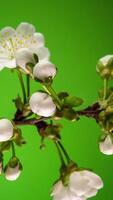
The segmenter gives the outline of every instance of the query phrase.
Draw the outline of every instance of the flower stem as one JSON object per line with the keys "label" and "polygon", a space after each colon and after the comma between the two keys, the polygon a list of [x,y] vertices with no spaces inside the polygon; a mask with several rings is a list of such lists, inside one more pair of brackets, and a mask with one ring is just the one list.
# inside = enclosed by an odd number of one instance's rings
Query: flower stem
{"label": "flower stem", "polygon": [[60,100],[58,96],[54,90],[51,85],[43,85],[43,87],[45,90],[54,100],[58,109],[61,110],[62,106],[61,100]]}
{"label": "flower stem", "polygon": [[27,88],[27,98],[29,98],[30,94],[30,77],[28,73],[26,76]]}
{"label": "flower stem", "polygon": [[67,166],[66,165],[64,161],[64,158],[63,157],[60,149],[57,141],[54,141],[54,143],[57,149],[57,153],[58,152],[61,163],[62,168],[63,166]]}
{"label": "flower stem", "polygon": [[12,157],[15,157],[16,156],[14,144],[12,141]]}
{"label": "flower stem", "polygon": [[18,70],[18,75],[20,83],[22,89],[23,97],[24,105],[26,102],[26,93],[24,83],[21,72]]}
{"label": "flower stem", "polygon": [[64,147],[60,141],[58,141],[58,145],[59,145],[66,158],[67,162],[70,163],[71,161],[71,160],[67,152]]}
{"label": "flower stem", "polygon": [[108,82],[106,78],[104,80],[104,89],[103,100],[107,99],[106,98],[107,92],[107,84]]}

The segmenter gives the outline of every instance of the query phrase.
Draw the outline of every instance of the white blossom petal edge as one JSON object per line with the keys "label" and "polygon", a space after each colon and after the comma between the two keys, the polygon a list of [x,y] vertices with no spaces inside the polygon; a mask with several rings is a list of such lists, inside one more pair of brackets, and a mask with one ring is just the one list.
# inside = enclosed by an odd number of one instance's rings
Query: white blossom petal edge
{"label": "white blossom petal edge", "polygon": [[47,93],[37,92],[33,94],[30,99],[29,104],[30,102],[30,107],[32,111],[33,112],[38,115],[41,116],[47,117],[51,116],[55,113],[56,109],[56,105],[54,103],[52,99]]}
{"label": "white blossom petal edge", "polygon": [[9,121],[11,120],[5,119],[1,119],[0,122],[0,142],[6,141],[10,139],[13,135],[13,126],[11,122]]}
{"label": "white blossom petal edge", "polygon": [[108,155],[112,155],[113,153],[113,140],[110,135],[107,135],[104,141],[101,141],[99,144],[100,151],[104,154]]}
{"label": "white blossom petal edge", "polygon": [[95,196],[97,194],[98,190],[102,188],[103,186],[103,182],[101,178],[99,176],[92,172],[87,170],[84,170],[80,171],[75,171],[70,174],[69,178],[69,182],[67,186],[64,186],[61,180],[60,180],[54,185],[52,194],[50,195],[53,196],[53,200],[86,200],[88,198]]}

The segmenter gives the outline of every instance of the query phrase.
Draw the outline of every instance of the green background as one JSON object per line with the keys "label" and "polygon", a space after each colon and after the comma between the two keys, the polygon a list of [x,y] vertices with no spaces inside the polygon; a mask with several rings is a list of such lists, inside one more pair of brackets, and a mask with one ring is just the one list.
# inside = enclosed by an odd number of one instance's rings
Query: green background
{"label": "green background", "polygon": [[[22,21],[26,21],[34,24],[39,32],[41,32],[45,35],[46,41],[46,46],[51,50],[51,61],[55,63],[59,70],[58,74],[54,82],[54,88],[58,91],[64,90],[68,91],[72,94],[81,97],[85,100],[84,107],[91,104],[96,101],[98,97],[97,93],[98,89],[102,86],[102,82],[96,72],[95,67],[98,59],[104,55],[113,53],[113,0],[98,0],[92,1],[72,0],[68,1],[64,0],[41,0],[33,1],[21,0],[19,1],[2,1],[0,4],[0,28],[9,25],[15,27]],[[22,127],[24,137],[26,138],[27,144],[21,148],[17,148],[17,154],[23,165],[24,169],[20,178],[14,182],[5,181],[4,175],[0,177],[0,196],[1,200],[7,200],[12,199],[23,200],[25,199],[30,200],[34,199],[45,200],[50,200],[49,196],[53,182],[58,178],[59,162],[55,148],[51,141],[46,141],[46,148],[43,152],[39,149],[40,139],[34,127]],[[83,118],[77,123],[71,123],[67,121],[63,120],[62,140],[73,160],[75,160],[80,166],[93,169],[98,174],[101,176],[104,182],[104,188],[99,192],[97,196],[91,199],[100,200],[113,200],[113,174],[112,170],[113,160],[113,156],[105,156],[100,153],[98,147],[98,139],[101,132],[95,121],[90,119]],[[6,69],[0,72],[0,87],[1,93],[0,102],[0,116],[11,119],[15,110],[12,100],[20,91],[20,85],[19,85],[16,73],[12,74]],[[32,92],[41,86],[32,83]],[[6,161],[10,157],[10,153],[6,153]]]}

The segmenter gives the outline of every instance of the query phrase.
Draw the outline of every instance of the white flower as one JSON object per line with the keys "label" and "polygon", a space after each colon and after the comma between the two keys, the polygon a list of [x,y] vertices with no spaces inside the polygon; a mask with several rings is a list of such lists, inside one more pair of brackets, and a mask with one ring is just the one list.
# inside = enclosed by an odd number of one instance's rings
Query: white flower
{"label": "white flower", "polygon": [[33,94],[30,99],[30,107],[32,111],[36,114],[40,116],[48,117],[53,115],[55,113],[56,109],[56,107],[52,99],[47,93],[37,92]]}
{"label": "white flower", "polygon": [[99,143],[99,147],[101,152],[107,155],[112,155],[113,153],[113,141],[110,135],[107,135],[104,141],[102,141]]}
{"label": "white flower", "polygon": [[57,182],[54,186],[53,191],[51,195],[51,197],[52,195],[54,200],[86,200],[88,198],[92,197],[96,195],[99,189],[103,187],[103,183],[100,177],[94,173],[90,171],[86,170],[81,170],[83,171],[75,171],[70,174],[69,178],[69,182],[67,186],[64,186],[61,180]]}
{"label": "white flower", "polygon": [[21,170],[19,168],[19,163],[17,166],[13,167],[8,166],[6,169],[5,174],[5,178],[8,180],[13,181],[17,179],[20,175],[21,174]]}
{"label": "white flower", "polygon": [[0,122],[0,142],[6,141],[10,139],[13,135],[13,126],[11,122],[7,119],[1,119]]}
{"label": "white flower", "polygon": [[16,30],[10,27],[7,27],[1,30],[0,33],[0,69],[1,71],[4,67],[13,68],[14,68],[18,66],[25,70],[27,73],[26,64],[29,62],[33,62],[31,63],[35,64],[35,60],[33,54],[36,54],[38,57],[39,61],[42,60],[48,60],[50,55],[49,50],[45,47],[44,46],[44,36],[40,33],[35,32],[35,28],[32,24],[26,23],[21,23],[16,29]]}
{"label": "white flower", "polygon": [[50,77],[53,79],[55,77],[56,73],[56,69],[55,65],[48,61],[44,62],[41,62],[37,63],[33,69],[33,73],[34,77],[42,81],[46,81],[44,80]]}

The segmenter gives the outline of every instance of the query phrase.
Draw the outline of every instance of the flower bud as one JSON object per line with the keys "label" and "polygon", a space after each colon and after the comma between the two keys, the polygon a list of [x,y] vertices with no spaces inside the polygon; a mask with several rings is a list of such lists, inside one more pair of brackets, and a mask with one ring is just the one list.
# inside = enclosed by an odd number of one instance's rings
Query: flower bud
{"label": "flower bud", "polygon": [[55,113],[56,109],[56,106],[53,101],[51,97],[46,93],[41,92],[37,92],[33,94],[30,99],[30,107],[32,111],[33,112],[38,115],[41,116],[47,117],[51,116]]}
{"label": "flower bud", "polygon": [[99,143],[99,145],[100,151],[104,154],[108,155],[112,155],[113,153],[113,141],[111,136],[109,135],[107,135],[104,140]]}
{"label": "flower bud", "polygon": [[8,180],[13,181],[17,179],[18,179],[18,178],[20,175],[22,170],[22,166],[18,159],[15,157],[11,159],[8,164],[5,168],[5,178]]}
{"label": "flower bud", "polygon": [[0,122],[0,142],[6,141],[10,139],[13,135],[13,126],[11,122],[7,119],[1,119]]}
{"label": "flower bud", "polygon": [[96,67],[97,72],[101,75],[102,78],[112,78],[112,74],[113,64],[113,55],[107,55],[105,56],[100,59],[99,60]]}
{"label": "flower bud", "polygon": [[35,78],[39,80],[44,82],[49,78],[53,79],[55,77],[56,73],[56,69],[55,65],[48,61],[44,61],[46,62],[41,62],[37,63],[33,69],[33,74]]}

